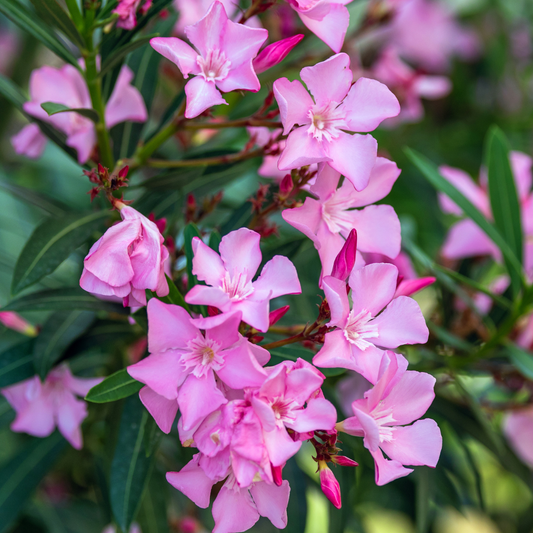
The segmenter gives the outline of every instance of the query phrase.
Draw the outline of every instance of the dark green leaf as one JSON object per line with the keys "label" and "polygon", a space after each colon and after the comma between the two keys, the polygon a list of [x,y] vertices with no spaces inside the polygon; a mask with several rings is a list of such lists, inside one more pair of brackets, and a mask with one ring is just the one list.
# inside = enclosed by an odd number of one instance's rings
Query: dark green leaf
{"label": "dark green leaf", "polygon": [[151,191],[164,190],[180,190],[187,184],[195,183],[204,173],[207,167],[203,166],[198,167],[190,168],[184,168],[177,170],[162,173],[141,183],[141,186],[146,188]]}
{"label": "dark green leaf", "polygon": [[56,432],[44,439],[37,438],[33,439],[11,460],[0,470],[0,533],[5,532],[23,509],[28,499],[58,458],[66,446],[66,441]]}
{"label": "dark green leaf", "polygon": [[31,34],[59,57],[77,68],[80,68],[74,56],[65,45],[57,36],[53,34],[38,16],[17,0],[0,0],[0,13],[2,13],[23,30]]}
{"label": "dark green leaf", "polygon": [[213,230],[210,235],[209,238],[209,244],[208,242],[209,247],[215,251],[215,252],[219,253],[219,246],[222,238],[219,232],[215,230]]}
{"label": "dark green leaf", "polygon": [[533,355],[514,344],[509,343],[506,347],[511,361],[524,376],[529,379],[533,380]]}
{"label": "dark green leaf", "polygon": [[69,16],[55,0],[30,0],[37,12],[46,22],[55,27],[65,35],[69,39],[79,47],[84,47],[85,44],[76,27]]}
{"label": "dark green leaf", "polygon": [[425,533],[429,530],[430,522],[430,508],[431,498],[433,491],[432,474],[429,468],[423,467],[417,470],[416,474],[416,529],[417,533]]}
{"label": "dark green leaf", "polygon": [[123,60],[128,54],[136,50],[142,46],[148,44],[151,39],[160,35],[157,33],[155,33],[150,35],[142,37],[136,40],[130,42],[122,46],[111,54],[102,65],[102,68],[100,72],[100,76],[104,75]]}
{"label": "dark green leaf", "polygon": [[167,296],[159,298],[162,301],[166,303],[177,305],[184,308],[184,309],[189,310],[189,306],[185,301],[183,296],[178,289],[173,281],[165,274],[168,283],[169,289],[169,293]]}
{"label": "dark green leaf", "polygon": [[119,400],[137,393],[144,385],[134,379],[128,374],[126,369],[122,369],[109,376],[89,391],[85,399],[94,403],[105,403]]}
{"label": "dark green leaf", "polygon": [[167,517],[168,485],[163,475],[154,468],[148,484],[148,488],[145,492],[143,497],[138,520],[142,533],[169,533],[169,529]]}
{"label": "dark green leaf", "polygon": [[252,218],[252,204],[248,201],[246,201],[237,209],[233,212],[231,216],[222,226],[220,230],[221,235],[223,236],[239,228],[248,226],[248,225]]}
{"label": "dark green leaf", "polygon": [[33,356],[34,338],[11,347],[0,353],[0,388],[6,387],[32,377],[35,373],[33,365]]}
{"label": "dark green leaf", "polygon": [[181,90],[174,98],[167,108],[163,114],[159,123],[155,129],[146,137],[145,142],[149,140],[159,132],[173,117],[181,105],[185,98],[185,91]]}
{"label": "dark green leaf", "polygon": [[78,353],[94,349],[102,350],[103,348],[108,351],[118,344],[126,345],[136,340],[138,336],[135,330],[136,328],[126,321],[122,322],[107,320],[97,320],[91,328],[87,332],[74,342],[72,346],[69,348],[67,356],[71,357]]}
{"label": "dark green leaf", "polygon": [[20,88],[8,78],[0,73],[0,94],[8,100],[15,107],[21,110],[24,103],[27,99],[26,97]]}
{"label": "dark green leaf", "polygon": [[299,358],[306,360],[307,362],[311,362],[315,352],[313,352],[296,344],[292,344],[290,345],[285,345],[275,349],[269,350],[272,356],[280,357],[281,359],[285,360],[289,359],[295,361]]}
{"label": "dark green leaf", "polygon": [[188,223],[184,230],[184,244],[187,263],[188,287],[190,289],[199,283],[196,277],[192,272],[193,267],[192,264],[194,255],[192,245],[192,239],[196,237],[201,239],[201,235],[196,225],[192,223]]}
{"label": "dark green leaf", "polygon": [[[507,141],[502,131],[495,126],[490,129],[487,137],[485,157],[488,173],[488,182],[489,194],[495,225],[518,260],[522,263],[523,241],[521,218],[521,211],[515,183],[508,156],[509,152]],[[511,277],[513,292],[516,297],[521,287],[521,276],[512,275],[515,271],[510,263],[507,267]]]}
{"label": "dark green leaf", "polygon": [[95,230],[102,225],[103,219],[109,217],[109,212],[104,211],[85,213],[71,213],[58,218],[46,219],[41,225],[36,228],[25,245],[17,261],[13,277],[12,289],[14,295],[54,271],[76,248],[85,243]]}
{"label": "dark green leaf", "polygon": [[102,300],[95,297],[78,287],[73,288],[57,289],[49,289],[29,294],[16,299],[8,303],[2,310],[5,311],[15,311],[19,312],[23,311],[62,310],[72,310],[103,311],[122,314],[127,314],[129,311],[120,304],[114,302]]}
{"label": "dark green leaf", "polygon": [[94,313],[89,311],[73,310],[68,311],[57,311],[52,314],[43,325],[38,337],[35,342],[34,351],[34,365],[37,374],[44,380],[49,371],[60,358],[71,343],[88,329],[94,319]]}
{"label": "dark green leaf", "polygon": [[110,493],[111,505],[115,520],[123,531],[128,531],[130,525],[136,514],[150,471],[153,457],[147,457],[143,443],[144,438],[150,416],[140,401],[135,395],[125,401],[120,424],[119,435],[111,468],[110,483]]}
{"label": "dark green leaf", "polygon": [[520,280],[521,286],[523,283],[522,268],[520,262],[514,252],[500,232],[489,222],[477,208],[454,187],[450,182],[440,175],[437,167],[431,161],[421,154],[406,147],[405,152],[409,158],[435,188],[447,196],[462,209],[462,210],[473,222],[479,226],[496,245],[500,249],[508,267],[511,278]]}
{"label": "dark green leaf", "polygon": [[48,116],[52,116],[59,113],[74,112],[87,118],[91,120],[96,123],[99,122],[100,117],[97,112],[92,109],[88,108],[70,108],[62,104],[51,102],[45,102],[40,105],[47,112]]}

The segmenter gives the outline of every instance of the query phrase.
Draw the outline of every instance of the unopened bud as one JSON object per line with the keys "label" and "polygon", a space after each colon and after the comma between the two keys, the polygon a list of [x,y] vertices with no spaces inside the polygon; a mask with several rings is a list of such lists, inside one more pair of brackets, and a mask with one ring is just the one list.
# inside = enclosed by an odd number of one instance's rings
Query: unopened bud
{"label": "unopened bud", "polygon": [[19,315],[17,313],[10,311],[0,312],[0,323],[1,323],[8,328],[21,333],[28,336],[35,337],[38,333],[37,328],[29,323]]}
{"label": "unopened bud", "polygon": [[436,281],[436,277],[423,277],[425,278],[420,278],[408,280],[402,280],[398,285],[394,297],[403,296],[409,296],[421,290],[430,285]]}
{"label": "unopened bud", "polygon": [[129,166],[127,164],[126,166],[125,166],[119,171],[118,176],[123,179],[127,176],[129,170]]}
{"label": "unopened bud", "polygon": [[341,495],[340,486],[333,473],[324,460],[319,460],[319,472],[321,488],[324,494],[337,509],[341,509]]}
{"label": "unopened bud", "polygon": [[275,310],[270,312],[269,317],[269,326],[271,326],[278,322],[288,311],[290,307],[291,306],[287,305]]}
{"label": "unopened bud", "polygon": [[282,472],[283,466],[276,466],[276,467],[272,465],[272,474],[274,482],[277,486],[281,486],[283,481],[282,476]]}
{"label": "unopened bud", "polygon": [[335,259],[331,275],[334,277],[343,281],[347,279],[352,271],[356,260],[357,240],[357,233],[355,229],[352,229],[342,248]]}
{"label": "unopened bud", "polygon": [[259,74],[276,65],[281,62],[296,45],[303,39],[304,35],[300,34],[275,42],[264,48],[253,61],[253,67],[256,73]]}
{"label": "unopened bud", "polygon": [[291,174],[286,174],[282,180],[281,181],[279,187],[279,192],[280,196],[285,197],[287,197],[293,189],[294,185]]}
{"label": "unopened bud", "polygon": [[335,464],[342,466],[354,467],[358,466],[358,463],[351,459],[345,456],[335,455],[337,456],[332,456],[331,458]]}

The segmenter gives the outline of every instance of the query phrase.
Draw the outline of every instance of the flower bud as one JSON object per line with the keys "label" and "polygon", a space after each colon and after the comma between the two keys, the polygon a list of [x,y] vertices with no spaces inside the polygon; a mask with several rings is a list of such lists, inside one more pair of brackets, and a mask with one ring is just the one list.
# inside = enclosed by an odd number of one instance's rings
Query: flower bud
{"label": "flower bud", "polygon": [[275,466],[271,465],[272,471],[272,475],[274,482],[277,486],[281,486],[283,481],[282,476],[282,472],[283,466]]}
{"label": "flower bud", "polygon": [[352,229],[341,250],[335,259],[331,275],[336,278],[344,281],[348,278],[355,264],[357,244],[357,233],[355,229]]}
{"label": "flower bud", "polygon": [[421,290],[430,285],[436,281],[436,277],[425,277],[421,278],[406,280],[402,280],[398,285],[395,294],[395,298],[399,296],[409,296]]}
{"label": "flower bud", "polygon": [[263,49],[253,61],[253,67],[256,73],[259,74],[280,63],[297,44],[303,39],[304,35],[299,34],[273,43]]}
{"label": "flower bud", "polygon": [[288,311],[290,307],[291,306],[287,305],[280,308],[270,312],[269,317],[269,326],[271,326],[278,322]]}
{"label": "flower bud", "polygon": [[291,174],[286,174],[282,180],[281,181],[279,187],[279,192],[280,196],[286,198],[290,193],[293,189],[294,185]]}
{"label": "flower bud", "polygon": [[326,462],[321,460],[319,463],[319,471],[321,488],[323,492],[330,501],[338,510],[342,507],[340,486],[333,473],[326,463]]}
{"label": "flower bud", "polygon": [[19,315],[17,313],[10,311],[0,312],[0,323],[1,323],[8,328],[21,333],[28,336],[35,337],[38,333],[37,328],[29,323]]}
{"label": "flower bud", "polygon": [[345,456],[335,455],[337,456],[332,456],[332,459],[334,463],[339,465],[342,466],[354,467],[358,466],[358,463],[351,459]]}

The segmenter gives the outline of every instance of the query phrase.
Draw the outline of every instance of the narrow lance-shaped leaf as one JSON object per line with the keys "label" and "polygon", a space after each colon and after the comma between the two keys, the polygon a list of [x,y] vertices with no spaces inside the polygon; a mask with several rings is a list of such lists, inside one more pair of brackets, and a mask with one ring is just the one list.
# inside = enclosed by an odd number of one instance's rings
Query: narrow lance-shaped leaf
{"label": "narrow lance-shaped leaf", "polygon": [[[522,263],[523,245],[523,239],[521,221],[521,210],[513,174],[508,157],[509,150],[505,136],[499,128],[493,126],[487,136],[485,157],[488,173],[488,184],[490,201],[495,224],[518,260]],[[513,270],[512,265],[508,265],[508,269],[511,274],[512,289],[515,295],[521,290],[521,277],[512,274]],[[505,257],[506,263],[510,261]]]}
{"label": "narrow lance-shaped leaf", "polygon": [[188,287],[189,289],[198,284],[199,282],[192,272],[193,266],[192,267],[193,259],[194,255],[192,245],[192,240],[195,236],[201,239],[201,235],[195,224],[189,223],[184,230],[184,244],[186,257],[187,261],[187,265]]}
{"label": "narrow lance-shaped leaf", "polygon": [[527,378],[533,380],[533,355],[514,344],[510,343],[506,346],[509,357],[511,361],[522,374]]}
{"label": "narrow lance-shaped leaf", "polygon": [[45,102],[40,105],[46,112],[50,117],[59,113],[71,112],[75,112],[91,120],[96,123],[99,122],[99,114],[95,110],[88,108],[70,108],[62,104],[51,102]]}
{"label": "narrow lance-shaped leaf", "polygon": [[34,353],[34,365],[37,374],[44,380],[49,371],[60,358],[71,343],[77,338],[85,332],[94,320],[94,313],[88,311],[72,310],[70,311],[57,311],[51,315],[43,325],[40,333],[35,342]]}
{"label": "narrow lance-shaped leaf", "polygon": [[122,369],[109,376],[89,391],[85,399],[94,403],[105,403],[122,399],[137,393],[144,385],[137,381],[128,374],[126,369]]}
{"label": "narrow lance-shaped leaf", "polygon": [[103,219],[109,217],[109,212],[105,211],[86,213],[72,213],[53,219],[46,219],[41,225],[36,228],[25,245],[17,261],[13,277],[12,288],[12,293],[15,294],[38,281],[45,276],[51,273],[78,247],[86,242],[91,235],[102,223]]}
{"label": "narrow lance-shaped leaf", "polygon": [[146,457],[144,442],[150,416],[136,395],[126,399],[124,406],[120,423],[119,435],[111,468],[110,483],[110,492],[111,506],[115,520],[123,531],[128,531],[130,525],[136,514],[150,472],[153,456]]}
{"label": "narrow lance-shaped leaf", "polygon": [[102,77],[126,57],[128,54],[145,45],[153,38],[159,36],[159,33],[156,33],[145,36],[130,42],[122,46],[111,54],[103,64],[99,74],[100,77]]}
{"label": "narrow lance-shaped leaf", "polygon": [[19,382],[30,378],[35,375],[33,363],[33,355],[34,339],[32,339],[12,346],[0,353],[0,388],[6,387]]}

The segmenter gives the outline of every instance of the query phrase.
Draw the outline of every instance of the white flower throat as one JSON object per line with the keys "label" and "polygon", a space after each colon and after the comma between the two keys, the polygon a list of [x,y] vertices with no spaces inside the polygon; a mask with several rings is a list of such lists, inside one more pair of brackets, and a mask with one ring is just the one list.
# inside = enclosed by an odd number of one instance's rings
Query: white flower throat
{"label": "white flower throat", "polygon": [[376,324],[372,324],[371,322],[373,318],[370,312],[364,309],[356,313],[355,313],[353,308],[350,312],[344,331],[345,338],[352,344],[353,344],[363,351],[374,344],[366,339],[373,339],[379,337],[378,327]]}
{"label": "white flower throat", "polygon": [[329,142],[333,139],[338,138],[342,128],[346,127],[345,118],[345,113],[339,109],[337,102],[332,101],[321,107],[314,105],[308,112],[308,118],[312,121],[307,131],[311,135],[316,139],[320,141],[324,138]]}
{"label": "white flower throat", "polygon": [[248,281],[247,270],[243,268],[243,271],[234,271],[232,277],[229,272],[226,272],[221,285],[222,290],[228,295],[231,301],[239,301],[244,299],[251,295],[254,291],[251,281]]}
{"label": "white flower throat", "polygon": [[220,344],[213,340],[200,336],[186,343],[189,351],[181,356],[181,360],[185,368],[192,368],[192,374],[199,378],[205,376],[209,370],[218,371],[224,364],[224,358],[218,353],[220,349]]}
{"label": "white flower throat", "polygon": [[197,62],[201,70],[201,76],[207,81],[222,81],[228,76],[232,62],[228,60],[225,53],[217,49],[213,49],[208,51],[205,58],[201,56],[197,56]]}

